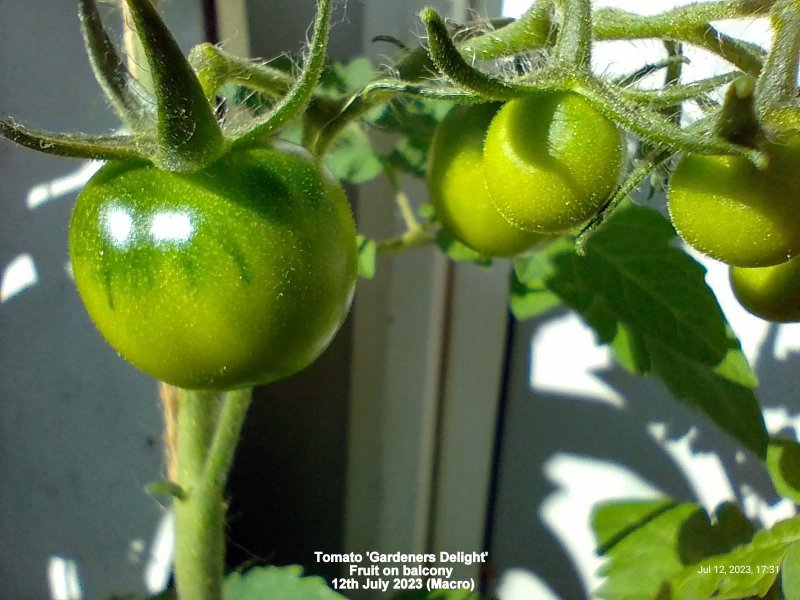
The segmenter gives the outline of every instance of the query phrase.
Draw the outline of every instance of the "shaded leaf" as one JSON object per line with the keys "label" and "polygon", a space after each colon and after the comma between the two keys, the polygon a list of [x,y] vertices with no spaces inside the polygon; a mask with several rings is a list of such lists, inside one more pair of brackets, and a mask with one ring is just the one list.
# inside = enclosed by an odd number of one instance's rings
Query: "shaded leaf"
{"label": "shaded leaf", "polygon": [[285,567],[268,566],[252,568],[243,573],[232,573],[225,578],[223,593],[224,600],[263,600],[269,598],[299,600],[346,600],[345,597],[331,589],[323,578],[316,576],[302,577],[303,569],[297,565]]}
{"label": "shaded leaf", "polygon": [[552,292],[548,287],[547,280],[553,273],[553,265],[550,259],[554,245],[558,252],[571,251],[572,241],[566,238],[562,238],[553,242],[547,251],[541,251],[528,256],[518,258],[514,260],[510,286],[510,306],[512,313],[517,319],[522,320],[538,316],[561,304],[559,296]]}
{"label": "shaded leaf", "polygon": [[383,164],[378,156],[374,151],[370,139],[359,124],[351,124],[340,135],[335,143],[324,157],[325,164],[332,172],[336,178],[357,185],[371,180],[383,172]]}
{"label": "shaded leaf", "polygon": [[453,260],[458,261],[470,261],[482,266],[487,266],[491,264],[491,259],[484,256],[455,239],[446,229],[442,228],[437,232],[436,241],[437,245]]}
{"label": "shaded leaf", "polygon": [[480,596],[476,593],[469,592],[468,590],[439,590],[428,592],[423,590],[419,591],[403,591],[398,593],[391,597],[391,600],[480,600]]}

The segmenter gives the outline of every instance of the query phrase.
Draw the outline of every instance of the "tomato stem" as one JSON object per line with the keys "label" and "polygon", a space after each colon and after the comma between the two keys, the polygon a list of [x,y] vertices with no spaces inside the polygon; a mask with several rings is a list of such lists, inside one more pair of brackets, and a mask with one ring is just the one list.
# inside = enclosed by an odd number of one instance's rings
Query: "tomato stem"
{"label": "tomato stem", "polygon": [[175,574],[178,597],[182,600],[222,600],[225,544],[224,539],[225,517],[224,488],[251,397],[250,388],[225,393],[220,407],[215,393],[179,389],[178,398],[178,437],[177,442],[178,484],[184,495],[174,500],[176,526]]}
{"label": "tomato stem", "polygon": [[763,118],[768,118],[773,111],[794,105],[797,94],[798,66],[800,59],[800,3],[796,0],[777,0],[770,14],[770,19],[773,32],[772,46],[757,81],[755,94],[758,111]]}
{"label": "tomato stem", "polygon": [[209,100],[213,100],[218,89],[226,83],[234,83],[263,93],[275,98],[280,98],[291,88],[293,81],[291,74],[271,67],[235,56],[209,43],[202,43],[195,46],[189,54],[189,61],[196,73],[206,95]]}
{"label": "tomato stem", "polygon": [[639,89],[621,90],[620,94],[629,100],[646,104],[652,107],[671,107],[679,104],[683,101],[701,97],[726,84],[730,83],[740,75],[736,70],[696,81],[684,85],[676,84],[666,86],[660,89]]}
{"label": "tomato stem", "polygon": [[476,104],[486,102],[482,96],[455,88],[447,86],[441,86],[433,87],[395,79],[381,79],[370,83],[347,100],[338,115],[320,130],[315,141],[314,154],[318,156],[323,156],[335,140],[337,135],[352,121],[364,115],[372,109],[391,100],[397,96],[416,97],[429,100],[439,100],[459,104]]}
{"label": "tomato stem", "polygon": [[178,485],[185,491],[185,497],[174,502],[176,525],[175,572],[177,590],[181,600],[217,600],[221,599],[224,553],[223,543],[224,519],[224,507],[221,496],[208,489],[202,477],[209,445],[213,432],[217,399],[213,393],[180,390],[178,400]]}
{"label": "tomato stem", "polygon": [[612,85],[592,76],[587,76],[576,81],[573,90],[584,96],[598,111],[644,139],[674,151],[684,150],[700,154],[728,154],[742,156],[760,167],[765,165],[767,159],[761,151],[731,143],[724,139],[698,134],[695,130],[689,131],[680,128],[659,114],[626,99],[614,89]]}
{"label": "tomato stem", "polygon": [[555,48],[555,59],[565,66],[588,72],[590,67],[591,57],[592,25],[590,0],[556,0],[555,4],[558,8],[561,16],[561,23]]}
{"label": "tomato stem", "polygon": [[744,0],[728,1],[724,0],[691,4],[671,9],[657,15],[644,16],[613,8],[607,8],[596,11],[594,15],[593,37],[596,41],[658,38],[687,43],[702,48],[719,56],[746,72],[755,75],[761,70],[764,53],[760,47],[726,36],[715,29],[709,22],[725,19],[750,18],[767,14],[775,0]]}
{"label": "tomato stem", "polygon": [[211,442],[205,467],[203,477],[208,486],[222,494],[226,483],[228,474],[232,465],[235,452],[247,412],[252,399],[252,391],[249,387],[225,393],[216,429]]}

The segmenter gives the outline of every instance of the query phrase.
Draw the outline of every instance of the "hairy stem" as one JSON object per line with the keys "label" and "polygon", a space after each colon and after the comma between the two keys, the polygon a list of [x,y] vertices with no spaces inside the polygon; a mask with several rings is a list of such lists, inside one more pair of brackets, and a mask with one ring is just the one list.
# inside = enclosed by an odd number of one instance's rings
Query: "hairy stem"
{"label": "hairy stem", "polygon": [[561,16],[561,23],[555,49],[555,58],[566,66],[588,71],[591,60],[592,25],[591,18],[591,5],[590,0],[554,0]]}
{"label": "hairy stem", "polygon": [[213,433],[217,407],[215,394],[185,390],[180,390],[178,401],[178,484],[184,491],[184,498],[174,500],[176,527],[175,574],[177,591],[181,600],[221,600],[224,557],[224,507],[222,495],[209,488],[203,478],[203,474],[209,446]]}
{"label": "hairy stem", "polygon": [[770,17],[773,33],[772,46],[756,85],[756,99],[758,111],[762,116],[766,116],[774,110],[793,105],[797,96],[798,62],[800,58],[800,2],[796,0],[778,0],[773,8]]}
{"label": "hairy stem", "polygon": [[182,493],[174,502],[176,525],[175,574],[179,600],[221,600],[224,563],[225,544],[224,540],[225,514],[224,490],[242,428],[251,399],[251,389],[243,389],[224,393],[220,407],[216,395],[209,392],[178,390],[178,419],[177,450],[178,484]]}
{"label": "hairy stem", "polygon": [[189,60],[197,75],[207,97],[212,99],[219,88],[226,83],[235,83],[263,93],[276,98],[283,96],[292,86],[293,80],[292,76],[284,71],[237,57],[209,43],[201,43],[194,47],[190,53]]}
{"label": "hairy stem", "polygon": [[333,9],[331,0],[319,0],[310,47],[310,51],[299,77],[287,94],[260,120],[236,137],[233,145],[247,145],[275,131],[297,115],[307,105],[310,100],[323,68],[327,54],[327,46],[329,37],[331,13]]}
{"label": "hairy stem", "polygon": [[225,393],[215,433],[211,441],[203,478],[209,488],[221,494],[223,493],[228,474],[232,465],[235,452],[241,432],[252,398],[252,389],[245,388]]}

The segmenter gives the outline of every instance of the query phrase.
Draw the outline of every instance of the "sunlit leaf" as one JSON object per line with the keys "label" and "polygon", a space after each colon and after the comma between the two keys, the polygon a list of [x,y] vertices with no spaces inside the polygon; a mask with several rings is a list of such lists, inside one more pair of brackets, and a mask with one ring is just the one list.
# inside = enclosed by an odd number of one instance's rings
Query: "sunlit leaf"
{"label": "sunlit leaf", "polygon": [[523,285],[537,291],[543,284],[566,304],[577,311],[594,330],[599,341],[609,344],[624,367],[634,373],[658,375],[676,397],[700,409],[716,423],[759,456],[765,456],[768,436],[753,388],[757,381],[712,292],[705,283],[703,267],[675,245],[675,233],[669,222],[655,211],[628,204],[617,210],[606,224],[585,243],[585,255],[578,256],[568,244],[556,243],[535,258],[517,262],[516,276]]}
{"label": "sunlit leaf", "polygon": [[681,504],[667,499],[641,502],[611,502],[594,509],[592,524],[599,547],[598,551],[608,558],[600,573],[605,579],[596,596],[607,600],[660,598],[668,579],[682,572],[686,567],[713,555],[723,553],[751,539],[753,528],[734,505],[723,505],[717,512],[713,524],[704,510],[696,504]]}

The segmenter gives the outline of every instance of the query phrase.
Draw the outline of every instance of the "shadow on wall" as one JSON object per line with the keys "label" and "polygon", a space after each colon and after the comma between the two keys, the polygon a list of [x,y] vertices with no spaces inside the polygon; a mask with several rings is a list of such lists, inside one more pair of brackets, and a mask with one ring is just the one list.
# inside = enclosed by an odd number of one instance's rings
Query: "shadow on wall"
{"label": "shadow on wall", "polygon": [[[572,313],[561,313],[515,325],[511,356],[511,367],[490,551],[496,573],[520,567],[503,580],[503,599],[519,598],[510,593],[526,589],[540,599],[585,597],[600,584],[595,574],[601,561],[594,553],[595,542],[590,527],[590,512],[596,503],[610,499],[647,499],[666,495],[685,502],[699,502],[709,511],[725,500],[736,501],[750,518],[767,526],[796,512],[791,502],[778,498],[760,462],[693,408],[674,399],[659,381],[634,376],[611,363],[607,350],[595,344],[592,333]],[[709,278],[761,382],[758,390],[770,434],[797,435],[800,411],[793,382],[800,365],[800,328],[796,325],[771,326],[743,312],[719,282],[721,266],[709,264]]]}

